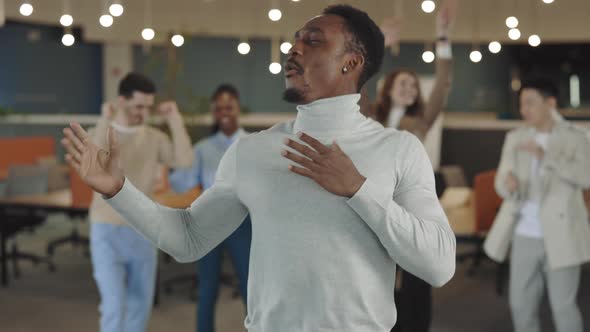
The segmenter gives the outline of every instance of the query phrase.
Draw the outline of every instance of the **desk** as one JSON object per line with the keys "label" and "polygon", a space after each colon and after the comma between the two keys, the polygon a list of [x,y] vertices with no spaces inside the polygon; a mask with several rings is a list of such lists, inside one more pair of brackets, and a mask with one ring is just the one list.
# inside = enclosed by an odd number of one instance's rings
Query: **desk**
{"label": "desk", "polygon": [[12,232],[18,232],[19,225],[9,223],[10,215],[29,216],[46,216],[51,213],[66,213],[72,217],[79,216],[85,216],[88,211],[87,207],[76,207],[71,205],[71,194],[69,189],[52,192],[48,194],[19,196],[8,198],[0,198],[0,264],[1,282],[2,286],[8,286],[7,255],[7,233],[11,227]]}
{"label": "desk", "polygon": [[[88,213],[88,206],[72,206],[71,190],[65,189],[46,194],[18,196],[9,198],[0,198],[0,266],[1,282],[2,286],[8,286],[7,255],[6,241],[9,227],[18,229],[19,225],[9,224],[9,216],[17,214],[20,216],[46,216],[52,213],[64,213],[72,217],[85,217]],[[194,190],[184,194],[178,194],[170,192],[158,195],[153,200],[170,207],[179,208],[188,206],[197,197],[200,191]]]}

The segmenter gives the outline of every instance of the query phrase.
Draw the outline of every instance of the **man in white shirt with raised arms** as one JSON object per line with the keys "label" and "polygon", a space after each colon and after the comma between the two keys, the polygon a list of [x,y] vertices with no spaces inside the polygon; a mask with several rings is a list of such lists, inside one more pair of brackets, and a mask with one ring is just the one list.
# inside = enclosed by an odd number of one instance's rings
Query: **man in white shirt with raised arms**
{"label": "man in white shirt with raised arms", "polygon": [[455,238],[435,193],[432,167],[420,141],[414,135],[386,128],[359,113],[360,87],[378,71],[383,55],[383,34],[366,13],[350,6],[339,5],[326,8],[322,14],[308,21],[297,33],[285,67],[286,87],[284,99],[297,104],[297,119],[239,140],[231,146],[221,161],[214,185],[184,211],[161,207],[138,191],[117,166],[119,153],[114,135],[110,132],[110,151],[101,150],[89,141],[83,129],[75,123],[64,130],[68,161],[88,184],[97,191],[142,234],[180,261],[193,261],[204,255],[234,231],[250,212],[253,230],[245,327],[251,332],[351,331],[386,332],[395,324],[394,283],[396,264],[435,286],[441,286],[450,280],[455,270]]}

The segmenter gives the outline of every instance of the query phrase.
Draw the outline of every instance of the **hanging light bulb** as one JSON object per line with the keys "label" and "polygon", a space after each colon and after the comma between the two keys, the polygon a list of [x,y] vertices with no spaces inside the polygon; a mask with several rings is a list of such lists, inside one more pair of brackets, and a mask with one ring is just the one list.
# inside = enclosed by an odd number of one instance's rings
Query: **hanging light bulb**
{"label": "hanging light bulb", "polygon": [[179,34],[175,34],[175,35],[171,37],[171,41],[174,46],[179,47],[183,45],[184,43],[184,38],[183,36]]}
{"label": "hanging light bulb", "polygon": [[72,16],[68,14],[65,14],[60,17],[60,24],[65,27],[68,27],[72,25],[73,23],[73,18]]}
{"label": "hanging light bulb", "polygon": [[482,59],[482,55],[480,51],[478,50],[473,50],[470,54],[470,60],[475,63],[477,63],[481,61]]}
{"label": "hanging light bulb", "polygon": [[283,54],[288,54],[291,48],[292,48],[292,44],[289,42],[284,42],[280,45],[280,49]]}
{"label": "hanging light bulb", "polygon": [[424,51],[422,55],[422,57],[423,61],[427,63],[431,63],[433,62],[435,58],[435,54],[431,51]]}
{"label": "hanging light bulb", "polygon": [[19,9],[20,14],[24,16],[31,16],[34,10],[33,6],[27,1],[26,1],[22,3]]}
{"label": "hanging light bulb", "polygon": [[141,33],[143,39],[147,41],[148,41],[152,40],[155,36],[155,32],[153,29],[149,28],[144,28]]}
{"label": "hanging light bulb", "polygon": [[282,68],[281,64],[277,62],[274,62],[269,65],[269,71],[273,74],[277,74],[281,72]]}
{"label": "hanging light bulb", "polygon": [[542,1],[546,4],[550,4],[554,2],[554,0],[544,0]]}
{"label": "hanging light bulb", "polygon": [[119,17],[124,14],[124,9],[123,5],[117,2],[115,2],[109,6],[109,13],[114,17]]}
{"label": "hanging light bulb", "polygon": [[268,12],[268,16],[271,21],[278,21],[280,20],[282,16],[282,12],[278,9],[272,9]]}
{"label": "hanging light bulb", "polygon": [[539,36],[535,34],[534,34],[530,36],[529,35],[528,41],[529,45],[533,47],[536,47],[540,45],[541,44],[541,40]]}
{"label": "hanging light bulb", "polygon": [[517,40],[521,37],[521,33],[519,29],[515,28],[513,28],[509,30],[508,35],[511,40]]}
{"label": "hanging light bulb", "polygon": [[251,48],[248,42],[242,42],[238,44],[237,49],[240,54],[245,55],[249,53],[251,49]]}
{"label": "hanging light bulb", "polygon": [[75,37],[70,33],[65,33],[62,37],[62,43],[63,45],[68,47],[73,45],[75,42]]}
{"label": "hanging light bulb", "polygon": [[421,5],[422,10],[426,13],[431,13],[435,10],[436,6],[435,2],[431,0],[424,0]]}
{"label": "hanging light bulb", "polygon": [[99,23],[104,27],[107,28],[113,25],[114,20],[112,16],[108,14],[103,14],[105,15],[101,15],[99,19]]}
{"label": "hanging light bulb", "polygon": [[500,52],[502,47],[500,43],[497,41],[493,41],[489,43],[488,48],[490,52],[495,54]]}
{"label": "hanging light bulb", "polygon": [[505,24],[506,22],[506,26],[511,29],[515,28],[519,25],[519,21],[515,16],[511,16],[507,18]]}

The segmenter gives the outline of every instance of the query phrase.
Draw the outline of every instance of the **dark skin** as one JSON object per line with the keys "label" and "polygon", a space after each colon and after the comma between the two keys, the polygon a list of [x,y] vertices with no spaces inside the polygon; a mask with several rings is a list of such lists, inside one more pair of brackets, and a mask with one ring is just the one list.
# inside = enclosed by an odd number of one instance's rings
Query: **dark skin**
{"label": "dark skin", "polygon": [[[307,104],[319,99],[357,93],[359,80],[365,61],[362,55],[346,49],[347,42],[351,37],[344,24],[344,19],[335,15],[321,15],[310,20],[298,31],[285,68],[286,85],[287,89],[295,89],[300,97],[298,103]],[[304,145],[288,138],[284,144],[296,152],[284,150],[281,155],[295,163],[288,167],[290,171],[313,180],[330,193],[351,198],[360,188],[366,179],[357,169],[351,160],[342,150],[336,142],[330,146],[324,145],[312,137],[304,133],[297,133]],[[67,151],[66,160],[78,173],[83,180],[96,191],[108,197],[112,197],[122,189],[125,180],[123,172],[119,167],[119,149],[113,130],[109,131],[109,151],[102,150],[92,143],[84,129],[77,123],[71,123],[69,128],[64,129],[64,138],[62,142]]]}
{"label": "dark skin", "polygon": [[346,42],[351,38],[350,34],[346,31],[344,18],[334,15],[321,15],[310,20],[300,30],[295,33],[295,39],[285,66],[285,80],[287,89],[296,89],[302,97],[297,103],[306,104],[319,99],[351,94],[358,92],[358,81],[364,65],[364,59],[362,55],[346,51]]}
{"label": "dark skin", "polygon": [[232,95],[228,93],[222,93],[213,101],[211,106],[214,119],[219,126],[220,131],[224,133],[227,136],[232,136],[239,128],[239,116],[241,112],[239,101]]}
{"label": "dark skin", "polygon": [[[302,97],[300,103],[310,103],[319,99],[357,93],[359,79],[365,61],[362,55],[348,51],[346,47],[347,40],[351,37],[345,27],[343,18],[335,15],[321,15],[310,20],[295,35],[295,42],[290,50],[285,73],[287,89],[296,89]],[[359,173],[351,160],[342,150],[336,142],[329,147],[324,145],[314,138],[304,133],[298,133],[298,137],[306,144],[301,144],[291,139],[286,139],[285,145],[299,153],[284,150],[281,155],[295,163],[288,167],[292,172],[311,179],[317,183],[326,190],[336,195],[347,197],[352,197],[360,188],[367,179]]]}

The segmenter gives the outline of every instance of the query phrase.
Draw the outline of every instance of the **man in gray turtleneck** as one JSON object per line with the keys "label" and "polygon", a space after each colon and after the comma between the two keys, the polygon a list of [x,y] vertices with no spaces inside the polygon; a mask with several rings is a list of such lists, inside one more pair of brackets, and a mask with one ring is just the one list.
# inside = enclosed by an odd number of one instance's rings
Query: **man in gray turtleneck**
{"label": "man in gray turtleneck", "polygon": [[97,191],[142,234],[180,261],[193,261],[204,255],[235,230],[250,213],[253,230],[248,291],[248,311],[245,324],[249,332],[353,331],[388,332],[396,321],[393,296],[396,264],[435,286],[442,286],[453,276],[455,268],[455,239],[435,193],[432,167],[422,145],[414,135],[385,128],[359,113],[359,89],[379,68],[383,54],[383,36],[377,26],[364,12],[348,6],[332,6],[308,22],[297,33],[285,67],[286,85],[285,100],[300,104],[296,120],[241,139],[230,147],[220,163],[215,184],[186,210],[165,208],[153,202],[134,187],[118,167],[119,151],[114,134],[110,134],[110,151],[101,150],[90,142],[84,130],[77,123],[66,129],[63,142],[68,152],[66,159],[89,185]]}

